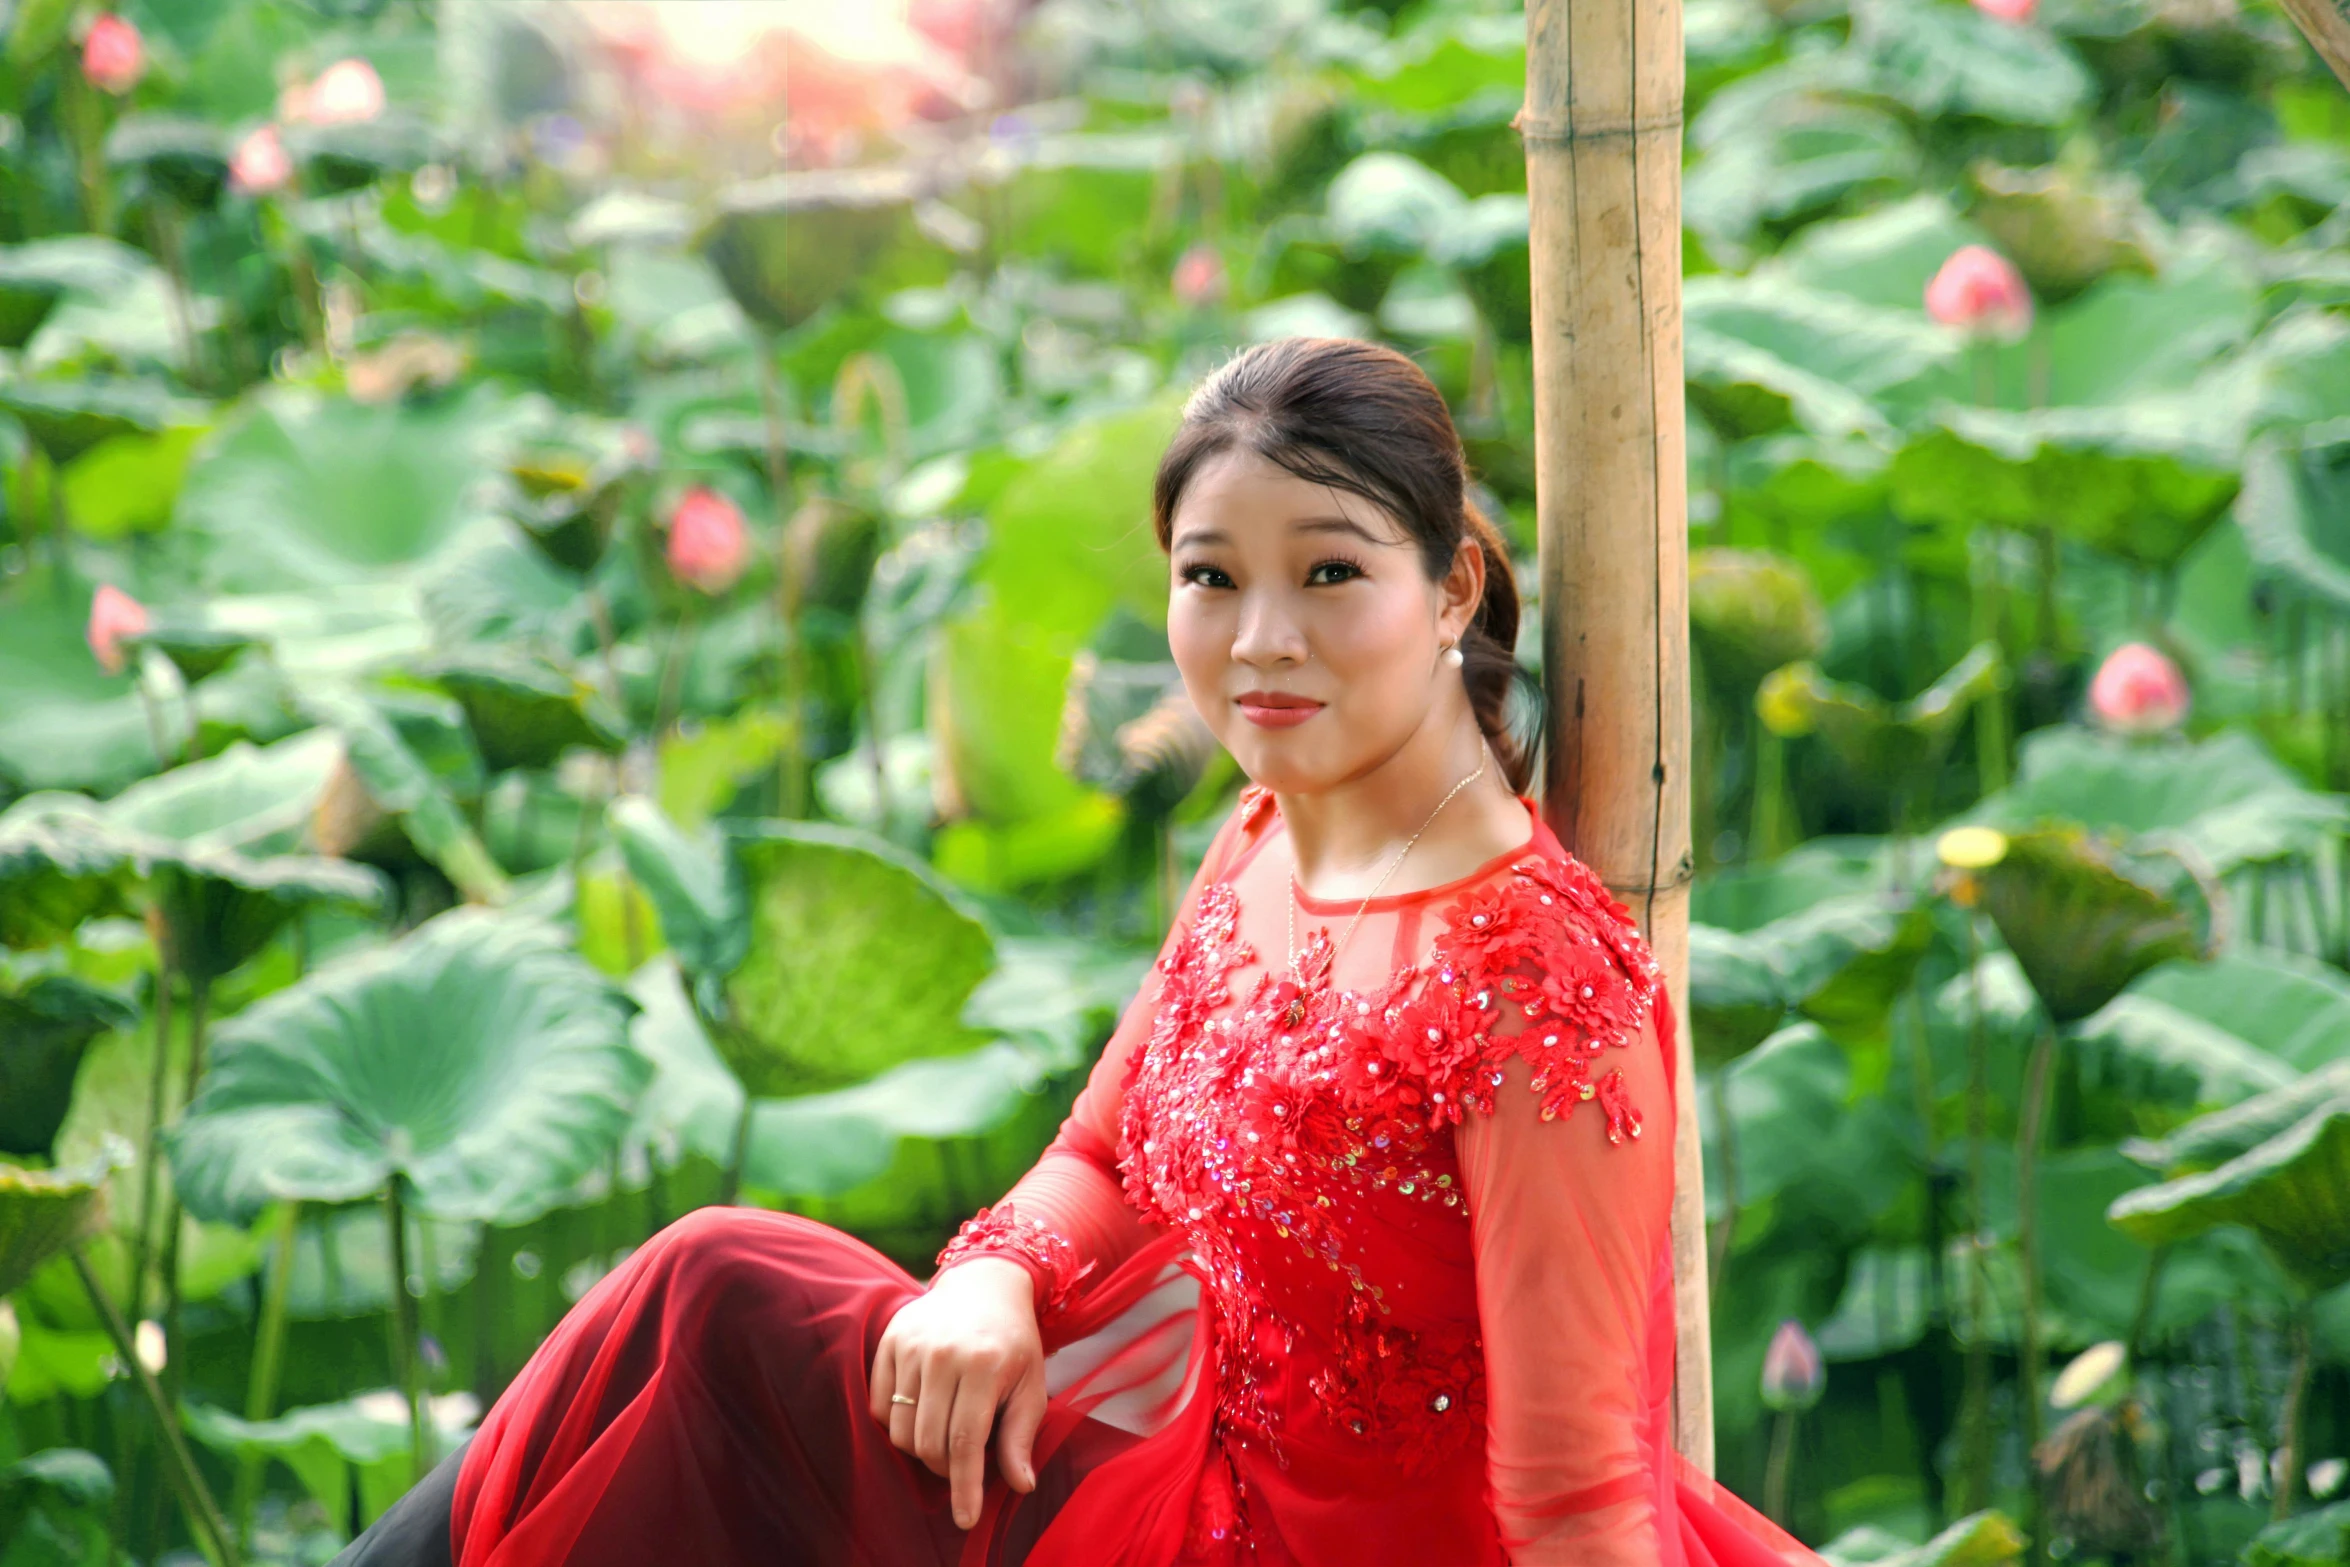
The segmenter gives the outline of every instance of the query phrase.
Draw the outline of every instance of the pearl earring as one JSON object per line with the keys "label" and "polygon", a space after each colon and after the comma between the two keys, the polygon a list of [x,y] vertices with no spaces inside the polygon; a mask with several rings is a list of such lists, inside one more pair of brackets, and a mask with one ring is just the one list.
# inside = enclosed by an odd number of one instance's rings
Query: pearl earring
{"label": "pearl earring", "polygon": [[1464,660],[1464,656],[1457,642],[1446,644],[1443,656],[1446,664],[1455,669],[1462,667]]}

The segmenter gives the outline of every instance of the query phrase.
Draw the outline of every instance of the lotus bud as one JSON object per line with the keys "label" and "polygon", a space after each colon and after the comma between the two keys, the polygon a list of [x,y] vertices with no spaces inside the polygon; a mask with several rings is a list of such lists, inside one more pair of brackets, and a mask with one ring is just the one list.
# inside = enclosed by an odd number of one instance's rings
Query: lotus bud
{"label": "lotus bud", "polygon": [[85,79],[94,87],[117,96],[129,93],[143,75],[145,64],[143,41],[137,28],[130,21],[109,13],[95,18],[83,39],[82,68]]}
{"label": "lotus bud", "polygon": [[268,123],[251,132],[239,143],[230,160],[229,177],[231,188],[245,195],[266,195],[283,189],[292,179],[293,166],[276,125]]}
{"label": "lotus bud", "polygon": [[1228,277],[1222,256],[1213,246],[1203,241],[1195,243],[1182,254],[1173,271],[1171,289],[1177,300],[1186,306],[1201,307],[1222,301],[1228,289]]}
{"label": "lotus bud", "polygon": [[2003,22],[2019,25],[2030,22],[2036,9],[2036,0],[1971,0],[1976,8],[1983,13]]}
{"label": "lotus bud", "polygon": [[747,562],[748,542],[743,515],[733,501],[711,488],[698,486],[686,491],[670,515],[666,556],[671,573],[683,583],[705,594],[722,594],[739,578]]}
{"label": "lotus bud", "polygon": [[5,1386],[11,1374],[21,1346],[21,1330],[12,1305],[6,1298],[0,1298],[0,1388]]}
{"label": "lotus bud", "polygon": [[386,103],[385,89],[375,68],[363,58],[343,58],[326,68],[308,87],[297,92],[300,118],[317,125],[361,123],[381,115]]}
{"label": "lotus bud", "polygon": [[134,1347],[138,1363],[151,1375],[160,1375],[167,1363],[167,1340],[162,1325],[151,1319],[138,1322],[133,1337]]}
{"label": "lotus bud", "polygon": [[2027,335],[2032,321],[2033,307],[2030,291],[2019,271],[2004,257],[1985,246],[1967,245],[1952,253],[1926,286],[1924,300],[1927,311],[1937,321],[1971,333],[2012,341]]}
{"label": "lotus bud", "polygon": [[2101,1395],[2121,1384],[2117,1383],[2127,1364],[2127,1348],[2122,1342],[2109,1340],[2095,1344],[2074,1358],[2055,1379],[2049,1397],[2050,1407],[2062,1410],[2074,1409],[2095,1400],[2102,1402]]}
{"label": "lotus bud", "polygon": [[1761,1391],[1764,1404],[1774,1411],[1791,1412],[1807,1410],[1817,1403],[1824,1392],[1825,1370],[1819,1347],[1800,1323],[1791,1318],[1781,1322],[1767,1347],[1762,1370]]}
{"label": "lotus bud", "polygon": [[2150,646],[2135,642],[2122,645],[2109,655],[2090,684],[2089,704],[2100,725],[2111,731],[2128,734],[2150,734],[2172,729],[2184,719],[2191,701],[2184,677],[2172,660]]}
{"label": "lotus bud", "polygon": [[450,1360],[445,1348],[437,1337],[428,1332],[419,1336],[419,1361],[424,1372],[428,1377],[437,1379],[447,1374],[450,1366]]}
{"label": "lotus bud", "polygon": [[138,601],[110,584],[101,584],[94,597],[87,627],[87,641],[99,665],[111,676],[122,673],[126,665],[126,652],[121,645],[123,639],[145,632],[150,624],[148,612]]}

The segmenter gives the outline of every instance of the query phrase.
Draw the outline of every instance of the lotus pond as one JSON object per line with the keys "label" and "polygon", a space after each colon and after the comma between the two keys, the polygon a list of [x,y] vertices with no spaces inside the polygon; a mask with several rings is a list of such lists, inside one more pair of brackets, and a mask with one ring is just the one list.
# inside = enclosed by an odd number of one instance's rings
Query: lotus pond
{"label": "lotus pond", "polygon": [[[785,1207],[851,1230],[916,1268],[1048,1140],[1240,779],[1184,707],[1164,637],[1164,570],[1145,528],[1150,471],[1186,386],[1238,343],[1299,331],[1382,336],[1415,354],[1451,399],[1493,513],[1534,552],[1522,14],[1482,0],[926,0],[872,7],[248,0],[16,0],[0,20],[0,1567],[133,1561],[323,1562],[465,1432],[570,1303],[661,1224],[711,1201]],[[1687,0],[1685,315],[1698,854],[1690,987],[1705,1142],[1720,1473],[1842,1564],[2350,1562],[2350,97],[2270,5],[2216,0]]]}

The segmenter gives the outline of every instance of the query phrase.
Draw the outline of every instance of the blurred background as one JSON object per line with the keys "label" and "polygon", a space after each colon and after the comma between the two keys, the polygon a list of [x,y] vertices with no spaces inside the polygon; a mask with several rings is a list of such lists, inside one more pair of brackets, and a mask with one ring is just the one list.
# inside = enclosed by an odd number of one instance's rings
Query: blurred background
{"label": "blurred background", "polygon": [[[432,0],[13,0],[0,16],[0,1564],[324,1560],[465,1432],[570,1303],[662,1223],[709,1201],[785,1207],[855,1231],[916,1270],[1049,1139],[1240,780],[1183,702],[1168,656],[1148,479],[1186,387],[1240,343],[1296,332],[1380,336],[1416,356],[1450,399],[1488,504],[1530,566],[1534,543],[1522,14],[1479,0],[912,0],[855,5]],[[1687,0],[1686,351],[1698,874],[1692,944],[1721,1476],[1842,1563],[2350,1561],[2350,100],[2278,11],[2237,0]]]}

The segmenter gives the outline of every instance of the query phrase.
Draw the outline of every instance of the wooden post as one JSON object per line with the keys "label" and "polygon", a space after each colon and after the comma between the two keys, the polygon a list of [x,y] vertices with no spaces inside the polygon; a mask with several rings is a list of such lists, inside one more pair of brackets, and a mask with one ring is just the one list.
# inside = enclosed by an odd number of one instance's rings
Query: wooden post
{"label": "wooden post", "polygon": [[[1517,122],[1526,147],[1530,220],[1540,602],[1551,723],[1544,810],[1560,840],[1596,871],[1638,917],[1667,973],[1676,1012],[1686,1018],[1690,820],[1686,498],[1681,314],[1680,188],[1683,64],[1680,0],[1528,0],[1527,100]],[[1675,1400],[1675,1446],[1706,1473],[1713,1470],[1710,1344],[1702,1179],[1693,1060],[1685,1027],[1679,1045],[1674,1244],[1679,1352]]]}
{"label": "wooden post", "polygon": [[2282,7],[2334,74],[2346,87],[2350,87],[2350,0],[2282,0]]}

